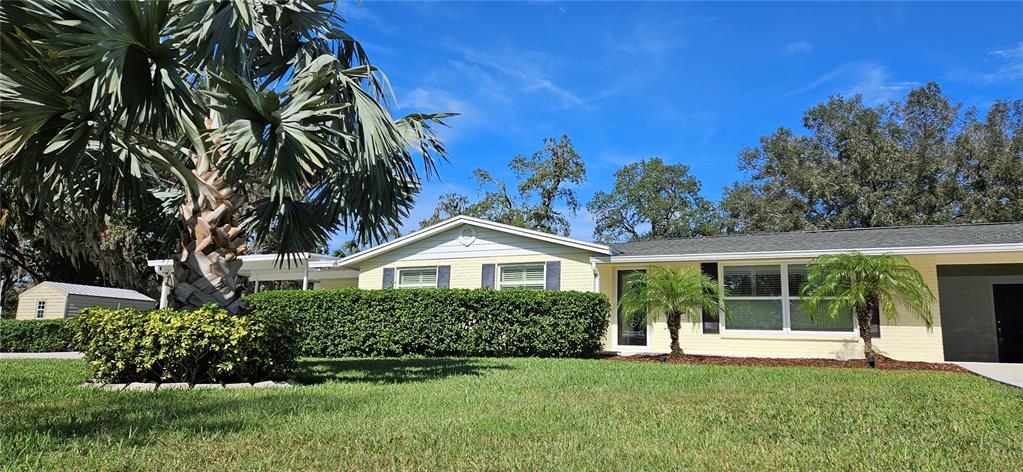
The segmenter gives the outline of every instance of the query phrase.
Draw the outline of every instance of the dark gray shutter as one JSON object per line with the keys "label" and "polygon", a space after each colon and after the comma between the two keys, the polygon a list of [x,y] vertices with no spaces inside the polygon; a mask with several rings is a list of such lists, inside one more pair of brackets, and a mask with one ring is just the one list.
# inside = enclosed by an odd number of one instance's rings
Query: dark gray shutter
{"label": "dark gray shutter", "polygon": [[546,264],[546,271],[545,290],[560,290],[560,270],[561,266],[560,261],[548,261]]}
{"label": "dark gray shutter", "polygon": [[437,266],[437,288],[449,288],[450,284],[450,265]]}
{"label": "dark gray shutter", "polygon": [[393,288],[394,284],[394,280],[395,270],[394,268],[383,268],[383,277],[382,288],[386,289]]}
{"label": "dark gray shutter", "polygon": [[[720,333],[720,322],[718,313],[713,313],[709,310],[704,310],[702,314],[702,325],[704,334],[716,334]],[[707,275],[717,282],[718,279],[718,263],[700,263],[700,269],[702,274]]]}
{"label": "dark gray shutter", "polygon": [[481,288],[495,288],[495,264],[482,264],[482,273]]}
{"label": "dark gray shutter", "polygon": [[875,307],[872,313],[871,318],[871,338],[881,338],[879,308]]}

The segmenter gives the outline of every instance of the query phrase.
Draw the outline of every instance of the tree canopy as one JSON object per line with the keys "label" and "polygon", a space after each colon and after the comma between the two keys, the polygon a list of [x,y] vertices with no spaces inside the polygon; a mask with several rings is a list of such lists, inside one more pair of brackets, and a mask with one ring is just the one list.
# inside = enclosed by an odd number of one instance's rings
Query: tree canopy
{"label": "tree canopy", "polygon": [[[575,150],[568,136],[564,135],[559,138],[547,138],[543,140],[544,147],[528,157],[521,155],[515,157],[507,164],[514,174],[517,184],[513,193],[505,182],[494,177],[490,171],[480,168],[473,171],[473,177],[482,192],[478,200],[473,201],[467,196],[455,193],[442,195],[432,216],[420,222],[420,227],[425,227],[456,215],[467,215],[539,231],[568,235],[571,229],[568,217],[576,213],[580,207],[573,186],[584,183],[586,178],[585,162]],[[562,204],[567,210],[567,214],[557,206]]]}
{"label": "tree canopy", "polygon": [[728,188],[720,204],[733,230],[752,232],[1023,220],[1023,100],[995,102],[981,120],[975,107],[962,112],[963,106],[948,99],[936,83],[912,90],[904,100],[867,107],[859,96],[848,98],[837,96],[808,110],[802,119],[807,134],[798,134],[784,127],[761,139],[758,146],[742,150],[738,166],[745,178]]}
{"label": "tree canopy", "polygon": [[689,173],[689,167],[683,164],[669,164],[656,157],[627,165],[615,172],[615,183],[611,192],[597,191],[586,207],[595,219],[594,239],[605,242],[659,238],[696,236],[717,234],[721,232],[721,221],[714,203],[700,195],[701,183]]}

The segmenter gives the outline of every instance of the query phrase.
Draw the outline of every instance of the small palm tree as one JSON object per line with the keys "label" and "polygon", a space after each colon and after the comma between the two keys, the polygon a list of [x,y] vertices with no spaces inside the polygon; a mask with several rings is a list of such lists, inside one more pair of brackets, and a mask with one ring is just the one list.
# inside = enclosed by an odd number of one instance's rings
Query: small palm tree
{"label": "small palm tree", "polygon": [[685,267],[676,271],[664,266],[654,266],[644,273],[636,276],[627,282],[624,293],[619,301],[622,321],[626,323],[640,322],[651,323],[663,315],[666,319],[671,341],[671,356],[682,356],[683,352],[679,344],[679,333],[683,316],[691,322],[699,321],[704,310],[716,314],[723,311],[721,300],[722,291],[715,280],[693,268]]}
{"label": "small palm tree", "polygon": [[849,254],[826,255],[816,258],[809,267],[806,283],[800,292],[808,315],[814,317],[822,306],[827,316],[836,319],[846,310],[853,310],[857,319],[860,335],[864,343],[864,354],[869,362],[874,355],[871,337],[871,318],[874,311],[883,311],[888,318],[894,320],[898,314],[895,308],[897,302],[903,305],[912,313],[924,321],[929,329],[932,325],[931,307],[935,297],[919,272],[903,257],[889,254],[881,255],[867,255],[857,252]]}

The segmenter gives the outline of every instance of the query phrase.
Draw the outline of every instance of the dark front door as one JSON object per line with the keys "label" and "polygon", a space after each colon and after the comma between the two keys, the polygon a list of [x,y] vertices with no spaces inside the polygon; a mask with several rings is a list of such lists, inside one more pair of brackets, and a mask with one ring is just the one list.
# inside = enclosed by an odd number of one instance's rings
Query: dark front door
{"label": "dark front door", "polygon": [[1023,362],[1023,284],[994,284],[993,289],[998,348],[1000,362],[1016,363]]}

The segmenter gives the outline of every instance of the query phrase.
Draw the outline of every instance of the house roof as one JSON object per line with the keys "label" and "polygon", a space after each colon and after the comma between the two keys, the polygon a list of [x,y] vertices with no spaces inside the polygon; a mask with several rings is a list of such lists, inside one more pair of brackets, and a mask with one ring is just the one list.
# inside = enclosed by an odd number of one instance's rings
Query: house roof
{"label": "house roof", "polygon": [[51,286],[70,295],[78,295],[107,298],[147,301],[155,302],[154,299],[134,290],[106,287],[57,282],[44,281],[40,285],[46,284]]}
{"label": "house roof", "polygon": [[882,253],[886,252],[908,254],[923,253],[996,251],[1023,251],[1023,222],[1007,223],[913,226],[752,234],[639,241],[613,244],[613,248],[620,253],[614,260],[638,260],[667,255],[679,260],[711,255],[731,255],[736,258],[759,255],[780,257],[804,255],[808,256],[856,250],[866,253]]}
{"label": "house roof", "polygon": [[[328,265],[341,267],[374,257],[464,224],[543,241],[593,252],[602,255],[610,255],[614,252],[609,246],[595,243],[582,241],[539,231],[530,230],[477,218],[462,215],[453,217],[436,224],[366,250],[341,259]],[[328,264],[311,264],[311,267],[323,267]]]}

